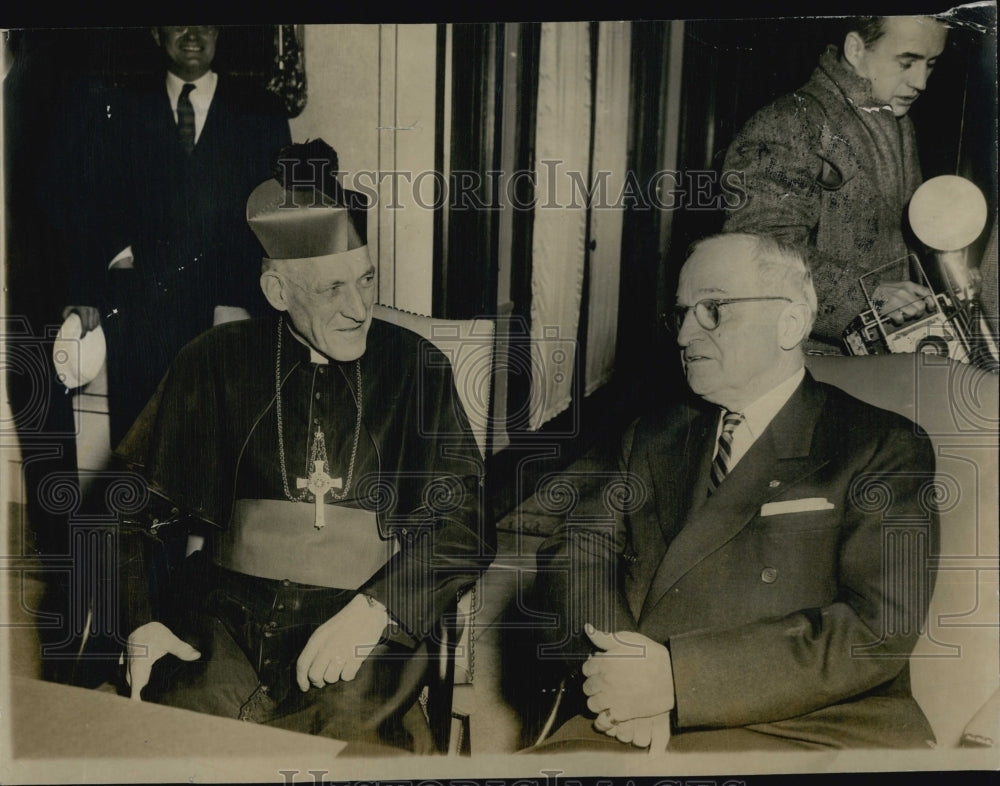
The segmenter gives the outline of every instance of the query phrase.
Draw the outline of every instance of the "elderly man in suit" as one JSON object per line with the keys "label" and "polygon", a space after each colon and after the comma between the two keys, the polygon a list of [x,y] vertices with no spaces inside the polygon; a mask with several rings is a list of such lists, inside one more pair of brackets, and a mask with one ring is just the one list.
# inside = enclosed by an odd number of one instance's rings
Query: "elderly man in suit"
{"label": "elderly man in suit", "polygon": [[932,583],[925,563],[936,542],[938,521],[931,497],[935,461],[929,440],[913,423],[815,381],[804,367],[803,345],[816,313],[816,295],[800,252],[767,237],[733,233],[698,242],[680,273],[675,319],[681,359],[694,400],[672,411],[636,420],[624,437],[620,471],[629,493],[602,495],[609,514],[575,516],[539,549],[538,593],[560,621],[539,653],[558,656],[574,669],[564,686],[572,718],[547,739],[546,747],[632,746],[703,751],[845,747],[925,747],[934,734],[909,690],[908,660],[923,624]]}

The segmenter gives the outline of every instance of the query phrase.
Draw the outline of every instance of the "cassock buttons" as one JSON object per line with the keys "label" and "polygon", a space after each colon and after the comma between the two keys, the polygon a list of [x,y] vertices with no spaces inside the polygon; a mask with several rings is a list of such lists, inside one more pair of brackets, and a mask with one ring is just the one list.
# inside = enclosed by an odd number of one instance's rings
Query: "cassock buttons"
{"label": "cassock buttons", "polygon": [[768,484],[770,488],[775,488],[779,487],[781,482],[780,481],[775,479],[776,480],[771,480]]}
{"label": "cassock buttons", "polygon": [[760,577],[763,582],[769,584],[773,583],[777,580],[778,574],[778,569],[771,567],[765,567],[761,572]]}
{"label": "cassock buttons", "polygon": [[316,401],[321,399],[321,392],[319,391],[318,390],[315,394]]}

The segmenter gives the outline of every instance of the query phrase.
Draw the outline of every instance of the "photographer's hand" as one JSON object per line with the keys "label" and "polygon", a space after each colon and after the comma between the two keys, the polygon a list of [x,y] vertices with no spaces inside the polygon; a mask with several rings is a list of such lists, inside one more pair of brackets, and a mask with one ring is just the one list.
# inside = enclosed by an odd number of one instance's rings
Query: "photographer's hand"
{"label": "photographer's hand", "polygon": [[874,291],[873,298],[878,312],[881,317],[890,319],[894,324],[899,325],[934,308],[933,294],[928,288],[916,283],[908,281],[882,282]]}

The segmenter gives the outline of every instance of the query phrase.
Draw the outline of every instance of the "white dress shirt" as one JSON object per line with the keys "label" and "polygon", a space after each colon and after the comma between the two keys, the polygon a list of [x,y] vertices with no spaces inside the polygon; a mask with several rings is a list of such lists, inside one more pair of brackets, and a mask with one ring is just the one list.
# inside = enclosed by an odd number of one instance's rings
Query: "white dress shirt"
{"label": "white dress shirt", "polygon": [[[218,79],[217,74],[213,71],[209,71],[201,77],[193,82],[195,88],[189,95],[195,115],[195,143],[197,143],[205,123],[208,112],[216,90]],[[166,87],[175,122],[177,122],[177,104],[185,82],[168,70],[166,78]],[[108,268],[133,268],[133,253],[130,245],[118,253],[108,264]]]}
{"label": "white dress shirt", "polygon": [[[195,85],[195,89],[189,94],[195,117],[195,141],[196,145],[202,131],[217,86],[218,76],[214,71],[208,71],[205,75],[190,83]],[[166,80],[166,87],[175,122],[177,122],[177,104],[183,87],[186,82],[168,70]]]}
{"label": "white dress shirt", "polygon": [[[743,409],[744,420],[734,429],[728,472],[732,470],[770,423],[778,412],[787,402],[804,378],[805,372],[804,367]],[[720,415],[717,429],[716,444],[721,433],[725,410]]]}

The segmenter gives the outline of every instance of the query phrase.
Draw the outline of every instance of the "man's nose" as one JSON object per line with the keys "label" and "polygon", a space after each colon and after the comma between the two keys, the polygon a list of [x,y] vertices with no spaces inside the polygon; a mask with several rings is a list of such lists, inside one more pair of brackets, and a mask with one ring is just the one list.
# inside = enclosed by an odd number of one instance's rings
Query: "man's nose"
{"label": "man's nose", "polygon": [[186,39],[197,39],[207,34],[210,29],[210,26],[186,26],[181,33],[181,38]]}
{"label": "man's nose", "polygon": [[693,308],[688,308],[684,313],[677,331],[677,342],[680,347],[686,347],[690,342],[692,338],[701,328],[695,317]]}
{"label": "man's nose", "polygon": [[344,315],[358,322],[363,322],[367,316],[367,306],[360,290],[357,286],[348,286],[346,294],[347,296],[343,304],[341,311]]}
{"label": "man's nose", "polygon": [[926,88],[930,72],[926,64],[915,64],[909,71],[907,80],[908,86],[917,91],[922,93]]}

